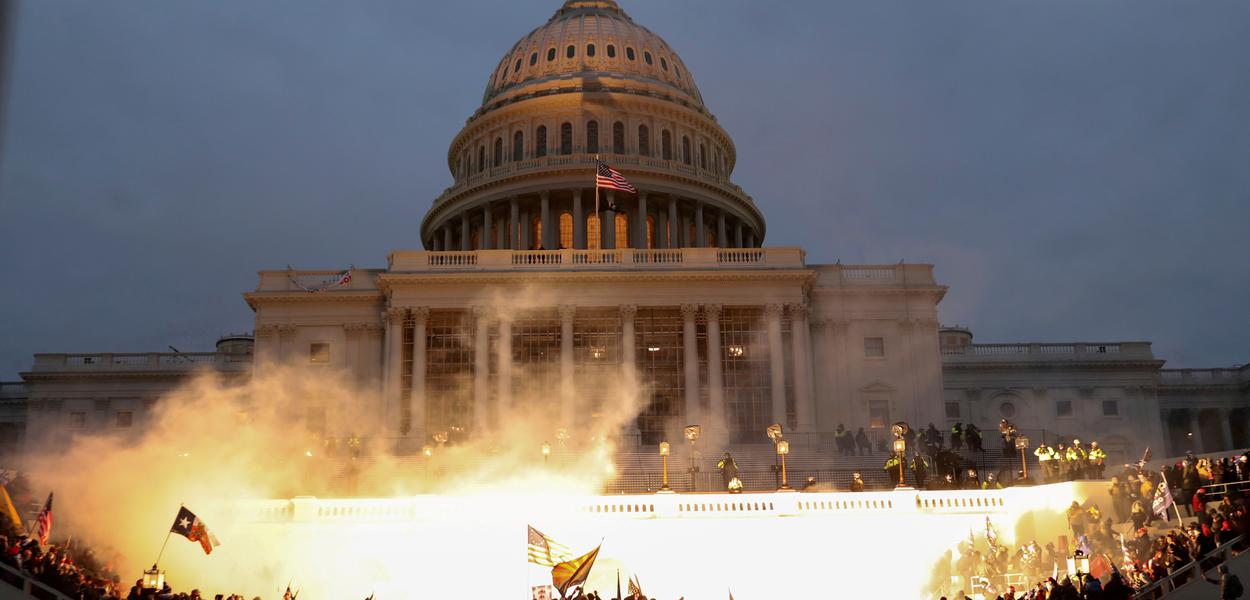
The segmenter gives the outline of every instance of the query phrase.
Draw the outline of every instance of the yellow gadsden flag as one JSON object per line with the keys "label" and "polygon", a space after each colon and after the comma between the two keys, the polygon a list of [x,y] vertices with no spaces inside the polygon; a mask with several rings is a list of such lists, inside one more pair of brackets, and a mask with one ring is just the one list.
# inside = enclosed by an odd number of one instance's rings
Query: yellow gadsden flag
{"label": "yellow gadsden flag", "polygon": [[577,558],[564,562],[557,563],[552,570],[552,578],[553,584],[559,591],[562,597],[567,597],[567,591],[576,586],[584,584],[589,575],[601,546],[601,545],[588,553]]}
{"label": "yellow gadsden flag", "polygon": [[18,531],[24,531],[24,529],[18,512],[14,506],[5,486],[0,485],[0,511],[8,517]]}

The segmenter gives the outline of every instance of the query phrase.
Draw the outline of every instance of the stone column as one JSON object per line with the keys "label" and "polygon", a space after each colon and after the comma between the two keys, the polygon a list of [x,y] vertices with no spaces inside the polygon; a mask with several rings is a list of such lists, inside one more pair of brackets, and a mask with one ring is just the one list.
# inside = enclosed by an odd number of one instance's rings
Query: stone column
{"label": "stone column", "polygon": [[746,234],[746,247],[752,248],[756,247],[755,237],[753,231],[748,231]]}
{"label": "stone column", "polygon": [[1189,438],[1189,449],[1196,454],[1200,454],[1205,452],[1205,445],[1203,439],[1203,434],[1199,417],[1199,410],[1191,408],[1187,410],[1189,425],[1189,432],[1193,434]]}
{"label": "stone column", "polygon": [[726,216],[724,210],[719,210],[717,213],[717,230],[716,245],[723,248],[731,246],[729,245],[727,237],[727,229]]}
{"label": "stone column", "polygon": [[518,223],[519,221],[519,212],[518,199],[515,195],[509,198],[509,232],[507,237],[508,243],[508,247],[513,250],[521,250]]}
{"label": "stone column", "polygon": [[452,231],[449,225],[445,224],[442,228],[443,234],[443,249],[446,251],[450,251],[453,249],[452,240]]}
{"label": "stone column", "polygon": [[812,387],[810,371],[811,348],[807,314],[808,308],[806,304],[790,304],[789,308],[792,326],[792,349],[793,361],[792,370],[794,379],[796,423],[796,429],[803,432],[810,431],[813,425]]}
{"label": "stone column", "polygon": [[601,249],[615,249],[615,213],[606,209],[607,206],[613,205],[614,193],[610,190],[605,192],[606,196],[602,212],[600,212]]}
{"label": "stone column", "polygon": [[550,193],[546,190],[540,191],[540,214],[542,233],[540,242],[541,246],[544,250],[552,250],[558,248],[556,240],[558,236],[554,236],[552,217],[550,206]]}
{"label": "stone column", "polygon": [[484,249],[494,249],[493,236],[494,238],[492,208],[489,202],[483,208],[483,225],[482,242],[481,247]]}
{"label": "stone column", "polygon": [[411,309],[414,329],[413,338],[410,402],[412,413],[412,429],[413,438],[418,442],[423,442],[426,438],[427,425],[426,420],[427,413],[425,398],[426,359],[427,353],[427,321],[429,314],[429,308],[422,306]]}
{"label": "stone column", "polygon": [[696,318],[698,313],[698,305],[692,304],[683,304],[680,309],[683,319],[683,364],[684,368],[685,412],[688,424],[701,424],[702,415],[699,407],[700,389],[700,384],[698,363]]}
{"label": "stone column", "polygon": [[574,372],[574,346],[573,342],[575,309],[575,305],[559,305],[558,310],[561,321],[560,386],[560,426],[571,430],[573,426],[575,393]]}
{"label": "stone column", "polygon": [[723,393],[722,356],[722,346],[719,323],[722,306],[718,304],[704,305],[704,312],[706,320],[707,346],[706,350],[708,363],[707,370],[710,413],[710,419],[709,426],[718,431],[728,431],[727,414]]}
{"label": "stone column", "polygon": [[636,230],[633,247],[645,249],[649,248],[647,241],[647,192],[638,192],[637,207]]}
{"label": "stone column", "polygon": [[767,304],[765,308],[765,314],[769,347],[770,369],[770,386],[772,410],[772,419],[774,423],[786,424],[786,408],[784,350],[783,346],[782,323],[783,306],[779,304]]}
{"label": "stone column", "polygon": [[442,238],[437,229],[432,234],[429,242],[429,246],[432,251],[442,251]]}
{"label": "stone column", "polygon": [[624,379],[629,384],[635,381],[637,377],[636,366],[636,353],[637,349],[635,333],[635,318],[638,309],[636,305],[620,305],[620,312],[622,323],[622,336],[621,361]]}
{"label": "stone column", "polygon": [[704,223],[703,202],[696,202],[695,213],[695,247],[702,248],[707,247]]}
{"label": "stone column", "polygon": [[512,388],[512,367],[513,361],[512,344],[511,317],[505,313],[499,316],[498,351],[498,390],[496,406],[496,412],[500,413],[511,408]]}
{"label": "stone column", "polygon": [[584,210],[581,197],[582,193],[581,189],[575,189],[572,193],[574,231],[573,240],[573,247],[577,249],[587,249],[587,236]]}
{"label": "stone column", "polygon": [[532,217],[528,208],[520,210],[520,230],[519,237],[521,250],[529,250],[533,245]]}
{"label": "stone column", "polygon": [[[387,414],[392,415],[391,423],[398,427],[401,423],[402,414],[399,397],[401,381],[401,377],[403,330],[403,323],[407,310],[393,307],[387,309],[383,314],[383,318],[386,325],[386,342],[387,346],[386,357],[385,382],[384,386],[386,402],[388,406]],[[396,429],[396,433],[405,433],[401,430]]]}
{"label": "stone column", "polygon": [[468,210],[465,210],[461,216],[461,242],[460,249],[463,251],[468,251],[472,249],[471,240],[471,227]]}
{"label": "stone column", "polygon": [[677,200],[675,196],[669,196],[668,206],[669,248],[680,248],[680,221],[678,217],[677,204]]}
{"label": "stone column", "polygon": [[483,306],[473,306],[472,311],[475,321],[474,352],[474,374],[473,397],[474,402],[472,412],[473,436],[481,439],[490,429],[489,355],[489,337],[490,313],[488,308]]}
{"label": "stone column", "polygon": [[669,248],[668,235],[668,223],[667,212],[663,210],[657,210],[656,217],[655,238],[654,242],[656,248],[663,249]]}
{"label": "stone column", "polygon": [[738,248],[743,248],[743,229],[741,220],[736,220],[734,227],[734,240],[733,247]]}
{"label": "stone column", "polygon": [[1235,448],[1231,425],[1231,421],[1233,417],[1231,409],[1221,409],[1220,411],[1223,416],[1220,420],[1222,425],[1222,431],[1224,442],[1222,446],[1217,450],[1224,451],[1230,450]]}

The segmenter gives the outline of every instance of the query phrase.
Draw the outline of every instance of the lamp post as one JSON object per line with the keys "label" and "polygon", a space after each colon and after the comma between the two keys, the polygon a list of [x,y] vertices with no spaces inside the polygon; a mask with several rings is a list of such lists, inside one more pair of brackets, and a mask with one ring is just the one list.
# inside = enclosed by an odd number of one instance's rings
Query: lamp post
{"label": "lamp post", "polygon": [[777,454],[780,458],[781,476],[781,484],[778,490],[785,491],[792,490],[788,484],[788,479],[785,460],[786,456],[789,452],[789,442],[783,439],[777,440],[776,448]]}
{"label": "lamp post", "polygon": [[898,437],[893,442],[893,450],[897,458],[899,465],[899,480],[896,487],[905,487],[905,483],[904,476],[906,443],[905,439]]}
{"label": "lamp post", "polygon": [[1029,447],[1029,439],[1023,435],[1018,435],[1015,440],[1015,447],[1019,450],[1022,468],[1021,472],[1023,481],[1028,479],[1026,452]]}
{"label": "lamp post", "polygon": [[695,445],[701,434],[701,426],[697,425],[688,425],[683,429],[683,434],[690,446],[690,464],[691,490],[697,489],[696,482],[696,473],[699,471],[696,463]]}
{"label": "lamp post", "polygon": [[545,465],[548,461],[549,457],[551,453],[551,447],[549,443],[545,442],[541,445],[541,450],[543,457]]}
{"label": "lamp post", "polygon": [[[783,426],[780,424],[771,424],[766,429],[766,434],[770,441],[776,445],[783,437]],[[773,470],[775,476],[776,484],[780,489],[780,465],[778,459],[780,455],[776,455]]]}
{"label": "lamp post", "polygon": [[145,589],[151,589],[156,590],[162,588],[164,583],[164,571],[158,569],[157,565],[154,564],[151,569],[144,571],[143,576],[143,585]]}
{"label": "lamp post", "polygon": [[1082,579],[1084,575],[1089,573],[1090,558],[1081,551],[1077,550],[1074,554],[1067,559],[1068,574],[1077,578],[1079,582],[1083,583]]}
{"label": "lamp post", "polygon": [[672,491],[668,483],[668,459],[671,449],[670,444],[666,441],[664,441],[659,444],[659,452],[662,459],[662,468],[663,482],[659,492],[670,492]]}

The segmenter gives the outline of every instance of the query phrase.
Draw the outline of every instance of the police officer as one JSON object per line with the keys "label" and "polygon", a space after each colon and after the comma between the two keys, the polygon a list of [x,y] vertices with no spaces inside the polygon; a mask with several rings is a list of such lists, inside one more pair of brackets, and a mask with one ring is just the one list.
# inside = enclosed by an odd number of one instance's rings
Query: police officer
{"label": "police officer", "polygon": [[1090,472],[1093,477],[1099,479],[1103,478],[1105,467],[1105,461],[1107,456],[1104,450],[1095,441],[1090,443],[1090,448],[1088,456],[1090,467]]}
{"label": "police officer", "polygon": [[1055,480],[1055,471],[1057,467],[1056,456],[1054,449],[1043,443],[1034,451],[1046,482],[1050,483]]}

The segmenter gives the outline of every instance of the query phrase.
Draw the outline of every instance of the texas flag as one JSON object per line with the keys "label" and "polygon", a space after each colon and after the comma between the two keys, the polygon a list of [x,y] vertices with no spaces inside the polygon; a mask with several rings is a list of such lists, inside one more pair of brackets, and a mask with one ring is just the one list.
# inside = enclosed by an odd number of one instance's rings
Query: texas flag
{"label": "texas flag", "polygon": [[186,537],[189,541],[198,541],[206,554],[210,554],[213,548],[220,545],[219,540],[209,531],[204,523],[194,513],[182,506],[170,531]]}

